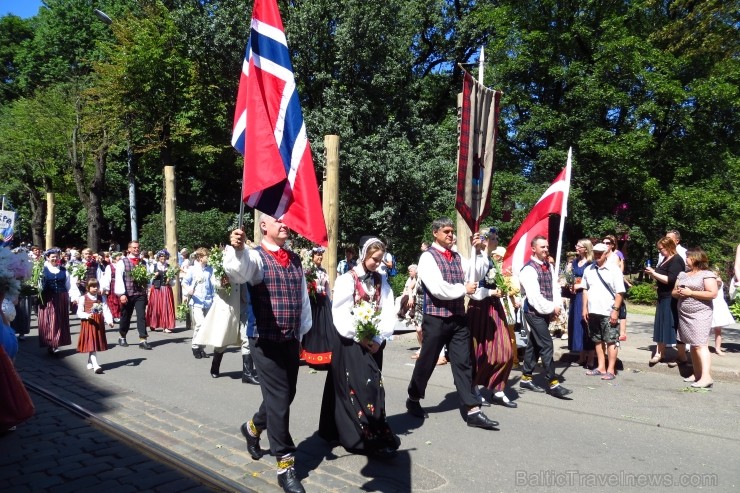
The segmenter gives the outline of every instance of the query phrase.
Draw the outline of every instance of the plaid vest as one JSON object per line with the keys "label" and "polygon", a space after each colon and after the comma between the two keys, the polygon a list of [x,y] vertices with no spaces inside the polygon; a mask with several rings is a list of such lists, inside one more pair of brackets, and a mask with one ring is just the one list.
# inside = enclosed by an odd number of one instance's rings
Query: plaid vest
{"label": "plaid vest", "polygon": [[125,288],[125,293],[127,297],[136,296],[146,296],[146,286],[139,286],[134,283],[131,275],[131,271],[134,266],[132,261],[127,257],[123,257],[124,270],[122,274],[123,279]]}
{"label": "plaid vest", "polygon": [[272,255],[260,246],[256,248],[262,258],[264,277],[262,282],[249,288],[256,325],[253,336],[279,342],[296,339],[300,327],[302,310],[302,294],[300,290],[302,285],[303,273],[300,257],[292,252],[288,252],[290,259],[289,267],[282,267]]}
{"label": "plaid vest", "polygon": [[[434,296],[424,287],[425,298],[424,307],[424,313],[439,317],[448,317],[458,315],[465,315],[464,296],[453,300],[442,300]],[[452,262],[448,262],[445,258],[442,253],[435,248],[430,248],[426,251],[432,255],[442,275],[443,280],[451,284],[460,284],[464,283],[464,276],[460,256],[457,252],[453,252],[453,258]]]}
{"label": "plaid vest", "polygon": [[542,269],[542,265],[530,259],[530,260],[523,268],[529,265],[534,269],[537,275],[541,295],[549,301],[553,301],[552,269],[549,263],[545,263],[548,267],[547,271]]}

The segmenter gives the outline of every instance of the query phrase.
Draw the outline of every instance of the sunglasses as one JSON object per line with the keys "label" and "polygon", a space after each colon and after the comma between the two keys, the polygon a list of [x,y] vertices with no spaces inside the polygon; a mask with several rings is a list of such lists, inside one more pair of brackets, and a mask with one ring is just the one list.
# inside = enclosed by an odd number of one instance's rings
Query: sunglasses
{"label": "sunglasses", "polygon": [[612,242],[608,240],[604,241],[603,242],[603,243],[608,245],[612,244]]}

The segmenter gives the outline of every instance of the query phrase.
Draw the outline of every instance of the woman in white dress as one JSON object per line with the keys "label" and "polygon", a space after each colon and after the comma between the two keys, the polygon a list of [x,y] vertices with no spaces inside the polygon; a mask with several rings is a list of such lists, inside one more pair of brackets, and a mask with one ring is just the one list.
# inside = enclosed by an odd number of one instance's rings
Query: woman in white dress
{"label": "woman in white dress", "polygon": [[721,348],[722,334],[722,328],[735,323],[735,321],[724,297],[723,283],[720,274],[719,269],[715,269],[715,273],[717,277],[718,290],[717,295],[713,300],[713,305],[712,326],[715,337],[715,353],[719,356],[725,356]]}

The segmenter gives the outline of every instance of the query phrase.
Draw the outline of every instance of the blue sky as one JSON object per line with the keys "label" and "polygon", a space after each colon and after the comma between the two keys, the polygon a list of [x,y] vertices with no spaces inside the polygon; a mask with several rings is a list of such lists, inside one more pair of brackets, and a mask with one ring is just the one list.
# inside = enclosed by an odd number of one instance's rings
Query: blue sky
{"label": "blue sky", "polygon": [[0,16],[3,16],[7,14],[13,14],[23,18],[33,17],[38,11],[42,4],[42,0],[0,0]]}

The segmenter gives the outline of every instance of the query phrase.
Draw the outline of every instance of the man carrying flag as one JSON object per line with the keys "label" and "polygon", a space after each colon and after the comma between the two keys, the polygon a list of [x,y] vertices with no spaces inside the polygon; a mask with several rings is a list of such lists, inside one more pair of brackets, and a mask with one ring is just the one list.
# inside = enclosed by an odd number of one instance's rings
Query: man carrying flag
{"label": "man carrying flag", "polygon": [[267,430],[271,451],[278,461],[278,484],[288,493],[305,492],[295,472],[295,447],[289,429],[290,406],[296,393],[300,340],[312,325],[310,306],[306,284],[299,256],[283,248],[291,229],[315,243],[327,245],[327,234],[310,149],[277,0],[255,0],[248,43],[242,69],[235,111],[232,144],[245,158],[241,200],[262,213],[258,222],[264,238],[257,249],[245,249],[245,233],[239,228],[231,232],[230,245],[224,252],[224,270],[238,283],[247,282],[256,323],[247,334],[257,368],[263,400],[256,414],[241,427],[250,455],[257,461],[262,455],[259,443],[260,434]]}

